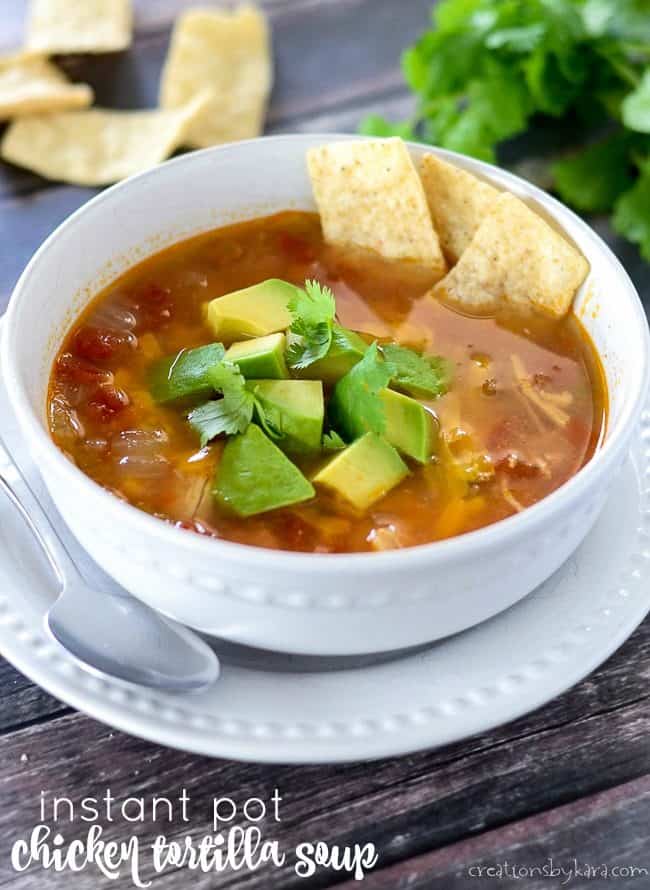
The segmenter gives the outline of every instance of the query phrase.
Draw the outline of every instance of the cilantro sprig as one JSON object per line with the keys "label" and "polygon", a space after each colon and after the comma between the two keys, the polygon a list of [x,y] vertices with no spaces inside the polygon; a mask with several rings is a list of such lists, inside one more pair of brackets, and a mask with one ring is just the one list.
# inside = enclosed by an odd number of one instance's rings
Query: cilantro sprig
{"label": "cilantro sprig", "polygon": [[252,420],[255,404],[255,397],[246,387],[246,382],[236,365],[224,360],[213,368],[210,373],[210,381],[216,392],[221,394],[222,398],[209,401],[197,407],[189,413],[188,418],[190,425],[199,435],[202,447],[221,434],[232,435],[244,432]]}
{"label": "cilantro sprig", "polygon": [[[527,130],[536,116],[568,120],[589,144],[551,166],[556,191],[562,199],[584,212],[612,212],[615,230],[640,246],[642,255],[650,261],[650,205],[647,199],[650,188],[650,13],[647,0],[441,0],[435,7],[431,27],[401,57],[404,77],[417,98],[416,112],[410,121],[395,124],[377,116],[367,117],[360,127],[367,135],[398,136],[428,142],[493,162],[500,143]],[[601,131],[601,138],[592,141],[594,130]]]}
{"label": "cilantro sprig", "polygon": [[332,430],[323,435],[321,445],[323,452],[334,452],[342,450],[346,447],[346,443],[335,430]]}
{"label": "cilantro sprig", "polygon": [[304,289],[296,288],[296,294],[290,299],[288,308],[293,320],[290,330],[294,338],[287,351],[287,359],[289,366],[297,370],[306,368],[325,356],[329,350],[332,341],[335,312],[335,300],[331,289],[314,280],[306,281]]}
{"label": "cilantro sprig", "polygon": [[393,373],[392,382],[395,387],[405,390],[416,397],[429,398],[436,398],[442,395],[447,391],[451,376],[452,370],[449,362],[438,356],[426,356],[408,348],[394,343],[389,343],[382,346],[381,350],[385,358],[393,367]]}
{"label": "cilantro sprig", "polygon": [[272,439],[282,439],[282,418],[275,412],[270,411],[258,396],[255,388],[242,375],[237,364],[223,360],[212,368],[209,375],[211,386],[221,398],[213,399],[198,406],[188,414],[188,420],[192,428],[199,434],[201,448],[220,435],[234,435],[245,432],[252,420],[254,415],[265,433]]}

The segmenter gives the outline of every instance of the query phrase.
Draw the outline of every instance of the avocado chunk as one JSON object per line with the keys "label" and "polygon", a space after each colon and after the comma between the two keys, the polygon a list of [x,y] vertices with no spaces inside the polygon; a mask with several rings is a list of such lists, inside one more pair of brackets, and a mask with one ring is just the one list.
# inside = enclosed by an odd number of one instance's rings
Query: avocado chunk
{"label": "avocado chunk", "polygon": [[348,329],[335,325],[331,345],[326,356],[306,368],[295,372],[300,378],[319,379],[331,384],[335,383],[349,371],[363,356],[368,347],[367,343],[356,333]]}
{"label": "avocado chunk", "polygon": [[220,505],[241,517],[247,517],[304,501],[313,497],[315,493],[312,485],[286,456],[265,434],[257,425],[251,423],[245,432],[228,440],[217,468],[213,490],[214,497]]}
{"label": "avocado chunk", "polygon": [[255,285],[217,298],[209,302],[206,309],[206,319],[215,336],[227,342],[265,336],[269,334],[284,330],[291,325],[292,319],[288,309],[288,303],[297,290],[295,286],[279,279],[269,279]]}
{"label": "avocado chunk", "polygon": [[363,511],[383,496],[409,474],[408,468],[395,449],[382,437],[369,431],[344,450],[337,453],[313,478],[313,482],[331,490],[358,510]]}
{"label": "avocado chunk", "polygon": [[385,388],[379,394],[384,408],[386,421],[384,435],[388,442],[405,455],[421,463],[426,463],[434,452],[437,441],[437,424],[434,418],[418,401],[400,393]]}
{"label": "avocado chunk", "polygon": [[286,337],[284,333],[276,333],[267,336],[239,342],[232,344],[226,352],[225,357],[227,361],[237,364],[242,375],[246,378],[284,379],[290,376],[285,362]]}
{"label": "avocado chunk", "polygon": [[324,417],[324,407],[323,390],[321,381],[304,380],[254,380],[248,382],[247,387],[256,397],[259,411],[264,415],[260,420],[278,435],[277,443],[282,449],[292,453],[308,453],[320,450]]}
{"label": "avocado chunk", "polygon": [[149,373],[149,387],[154,400],[159,403],[198,400],[209,397],[214,394],[214,389],[210,382],[210,371],[224,359],[225,349],[221,343],[213,343],[208,345],[188,350],[182,350],[176,354],[159,360],[153,365]]}

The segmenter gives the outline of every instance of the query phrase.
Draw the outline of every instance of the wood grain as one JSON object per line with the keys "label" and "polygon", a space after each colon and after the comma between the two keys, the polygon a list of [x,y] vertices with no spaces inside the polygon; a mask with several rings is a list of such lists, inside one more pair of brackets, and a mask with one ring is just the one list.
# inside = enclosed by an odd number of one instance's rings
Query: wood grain
{"label": "wood grain", "polygon": [[61,703],[31,682],[4,660],[0,658],[0,735],[53,718],[72,712],[71,709]]}
{"label": "wood grain", "polygon": [[[528,890],[547,890],[564,882],[573,887],[647,887],[650,883],[650,841],[646,832],[650,814],[650,777],[645,777],[538,815],[407,861],[369,876],[364,883],[365,890],[461,890],[471,885],[497,887],[501,890],[524,887]],[[506,873],[504,877],[490,881],[483,869],[507,864],[517,870],[518,876]],[[602,876],[602,865],[621,868],[621,879],[588,877],[588,866]],[[543,866],[553,871],[553,879],[532,870]],[[345,882],[338,890],[352,890],[357,884]],[[471,880],[485,874],[483,881]]]}
{"label": "wood grain", "polygon": [[[242,800],[249,796],[268,797],[277,786],[283,798],[282,825],[267,824],[267,831],[289,849],[302,840],[321,839],[333,843],[376,843],[383,867],[545,810],[650,773],[650,692],[648,688],[650,621],[646,623],[618,654],[584,683],[528,717],[461,744],[403,758],[333,767],[269,767],[200,758],[162,748],[110,730],[76,713],[0,738],[3,807],[0,813],[0,850],[8,849],[12,841],[31,827],[40,788],[78,800],[109,787],[116,798],[145,794],[177,795],[184,786],[194,802],[192,831],[199,836],[210,827],[204,817],[213,795],[228,794]],[[289,866],[286,870],[226,875],[218,886],[244,888],[288,888],[307,885],[294,877]],[[0,882],[18,890],[37,886],[30,875],[0,874]],[[76,890],[94,887],[92,875],[76,878]],[[107,837],[123,837],[125,828],[106,824]],[[163,876],[155,881],[156,888],[173,887],[175,878]],[[308,887],[328,887],[331,876],[322,874]],[[134,828],[145,841],[155,833],[150,825]],[[48,887],[64,887],[65,875],[49,878]],[[192,883],[198,888],[213,886],[208,878]],[[168,835],[185,834],[177,825]],[[70,836],[80,836],[78,824]]]}

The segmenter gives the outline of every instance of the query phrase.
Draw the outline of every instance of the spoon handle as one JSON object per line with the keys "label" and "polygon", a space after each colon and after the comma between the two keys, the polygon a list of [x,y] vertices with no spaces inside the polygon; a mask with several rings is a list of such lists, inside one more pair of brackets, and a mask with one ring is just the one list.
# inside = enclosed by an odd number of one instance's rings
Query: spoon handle
{"label": "spoon handle", "polygon": [[73,578],[79,578],[79,572],[75,564],[55,530],[46,513],[16,464],[12,461],[0,437],[0,487],[21,516],[43,550],[63,590]]}

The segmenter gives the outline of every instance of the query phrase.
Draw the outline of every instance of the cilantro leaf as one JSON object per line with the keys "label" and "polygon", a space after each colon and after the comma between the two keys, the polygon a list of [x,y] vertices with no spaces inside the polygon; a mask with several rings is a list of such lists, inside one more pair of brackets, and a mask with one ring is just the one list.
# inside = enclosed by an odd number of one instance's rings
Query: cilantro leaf
{"label": "cilantro leaf", "polygon": [[623,130],[615,136],[590,146],[579,153],[555,163],[551,168],[557,192],[564,201],[583,211],[596,212],[610,210],[619,196],[634,184],[628,164],[629,141],[628,136]]}
{"label": "cilantro leaf", "polygon": [[212,389],[209,379],[209,374],[213,367],[221,361],[225,354],[225,347],[220,343],[214,343],[188,350],[184,349],[175,354],[156,361],[149,370],[148,379],[150,390],[154,400],[161,403],[174,402],[181,402],[189,399],[197,401],[210,395]]}
{"label": "cilantro leaf", "polygon": [[289,310],[293,317],[295,322],[307,327],[333,321],[335,313],[335,302],[333,293],[329,287],[323,286],[316,280],[307,280],[304,289],[297,288],[295,295],[289,300]]}
{"label": "cilantro leaf", "polygon": [[643,77],[636,89],[627,95],[621,106],[623,122],[629,129],[643,133],[650,133],[650,66],[645,72]]}
{"label": "cilantro leaf", "polygon": [[223,361],[212,369],[209,376],[214,389],[222,394],[222,398],[204,403],[189,413],[188,419],[191,426],[199,434],[202,447],[220,434],[233,435],[245,431],[252,419],[255,402],[254,396],[246,387],[246,381],[235,364]]}
{"label": "cilantro leaf", "polygon": [[330,452],[342,450],[347,447],[345,442],[335,430],[333,430],[328,433],[324,434],[322,440],[322,449],[327,452]]}
{"label": "cilantro leaf", "polygon": [[640,44],[650,42],[650,18],[648,14],[647,0],[586,0],[582,9],[582,17],[589,35],[595,37],[611,37]]}
{"label": "cilantro leaf", "polygon": [[418,141],[418,137],[410,122],[390,122],[380,115],[374,114],[369,114],[361,122],[359,126],[359,131],[361,134],[379,138],[394,137],[396,136],[408,141]]}
{"label": "cilantro leaf", "polygon": [[394,372],[393,366],[382,358],[375,341],[367,350],[361,360],[345,375],[337,382],[332,395],[329,408],[333,426],[339,430],[347,438],[352,440],[370,431],[382,434],[386,421],[384,408],[379,393],[389,384]]}
{"label": "cilantro leaf", "polygon": [[615,230],[639,246],[642,256],[650,262],[650,164],[648,164],[642,172],[640,177],[632,189],[621,196],[616,204],[613,222]]}
{"label": "cilantro leaf", "polygon": [[396,388],[402,389],[417,397],[428,398],[436,398],[442,395],[447,391],[451,375],[451,366],[446,360],[438,356],[425,356],[406,347],[391,343],[380,347],[386,360],[393,366],[394,370],[392,381]]}
{"label": "cilantro leaf", "polygon": [[287,359],[290,366],[296,369],[304,369],[326,355],[332,342],[332,330],[335,313],[335,303],[334,296],[330,288],[321,286],[319,282],[314,280],[305,282],[305,289],[296,289],[295,295],[290,299],[288,308],[293,318],[293,322],[290,329],[296,338],[290,345],[287,351]]}

